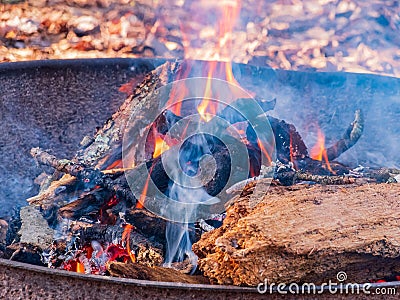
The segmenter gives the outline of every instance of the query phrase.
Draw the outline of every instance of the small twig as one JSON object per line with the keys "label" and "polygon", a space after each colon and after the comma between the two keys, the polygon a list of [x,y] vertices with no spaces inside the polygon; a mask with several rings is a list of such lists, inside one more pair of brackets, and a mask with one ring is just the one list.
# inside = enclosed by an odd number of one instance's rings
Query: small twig
{"label": "small twig", "polygon": [[71,161],[66,159],[59,159],[43,150],[39,148],[32,148],[30,153],[35,160],[40,164],[50,166],[57,170],[61,172],[67,173],[73,176],[77,177],[79,173],[85,169],[84,165],[77,163]]}
{"label": "small twig", "polygon": [[319,175],[315,175],[302,172],[296,172],[294,176],[294,179],[300,181],[312,181],[316,183],[328,185],[338,185],[351,184],[356,183],[356,178],[348,176],[342,175],[344,176],[339,176]]}
{"label": "small twig", "polygon": [[349,126],[342,138],[333,145],[326,150],[328,160],[331,161],[335,159],[350,148],[355,145],[361,136],[363,132],[364,128],[364,119],[363,114],[361,110],[356,110],[354,120]]}
{"label": "small twig", "polygon": [[91,189],[97,186],[102,187],[110,191],[114,191],[119,198],[125,199],[135,203],[136,201],[124,176],[119,176],[114,179],[113,174],[103,174],[100,170],[87,167],[85,165],[65,159],[58,159],[54,156],[39,148],[33,148],[31,151],[31,155],[36,159],[38,163],[52,167],[57,170],[71,175],[75,177],[84,185],[85,189]]}

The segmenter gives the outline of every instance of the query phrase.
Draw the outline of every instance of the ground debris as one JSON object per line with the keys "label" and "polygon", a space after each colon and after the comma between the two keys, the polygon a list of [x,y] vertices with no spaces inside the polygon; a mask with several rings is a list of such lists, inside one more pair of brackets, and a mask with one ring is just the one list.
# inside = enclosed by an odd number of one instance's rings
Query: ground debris
{"label": "ground debris", "polygon": [[[152,57],[205,59],[210,60],[217,59],[217,32],[215,24],[209,16],[217,13],[219,4],[208,1],[180,1],[172,0],[150,1],[132,1],[120,0],[111,2],[107,0],[95,1],[91,0],[67,1],[54,0],[44,1],[8,1],[4,0],[0,10],[0,61],[16,61],[36,59],[114,57]],[[399,7],[396,1],[327,1],[323,0],[289,1],[266,1],[242,0],[241,19],[236,25],[232,34],[232,57],[235,62],[249,63],[293,70],[343,71],[382,74],[400,76],[399,43]]]}

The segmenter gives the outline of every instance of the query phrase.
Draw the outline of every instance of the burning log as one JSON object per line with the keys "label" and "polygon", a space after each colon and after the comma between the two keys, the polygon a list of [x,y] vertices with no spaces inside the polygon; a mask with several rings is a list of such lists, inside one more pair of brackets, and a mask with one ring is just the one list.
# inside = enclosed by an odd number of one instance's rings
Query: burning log
{"label": "burning log", "polygon": [[[136,262],[150,266],[160,266],[163,261],[163,245],[155,241],[149,239],[132,229],[129,233],[129,248],[134,254]],[[126,234],[126,228],[119,226],[109,226],[94,224],[96,225],[75,229],[74,234],[79,236],[81,245],[90,242],[94,240],[100,242],[120,244],[124,241]]]}
{"label": "burning log", "polygon": [[[120,200],[125,202],[129,206],[133,205],[136,201],[130,190],[128,185],[122,172],[114,174],[105,174],[97,169],[90,168],[80,163],[76,163],[65,159],[58,159],[54,156],[38,148],[31,149],[31,154],[39,163],[50,166],[61,172],[65,172],[68,176],[64,175],[61,180],[52,183],[49,188],[40,194],[27,200],[31,204],[40,206],[50,220],[54,209],[58,209],[61,206],[65,206],[59,212],[61,216],[65,217],[78,218],[86,213],[101,208],[114,194]],[[69,204],[71,197],[69,193],[75,193],[81,191],[80,197]]]}
{"label": "burning log", "polygon": [[400,192],[400,186],[396,184],[370,184],[372,185],[322,186],[309,186],[301,185],[290,187],[272,187],[259,204],[253,207],[248,197],[237,197],[235,202],[227,211],[227,216],[220,228],[204,234],[199,242],[193,245],[193,250],[199,257],[199,265],[204,274],[212,280],[221,284],[249,285],[255,286],[267,279],[269,283],[312,282],[316,284],[336,279],[336,275],[339,271],[346,272],[349,282],[366,282],[384,277],[400,271],[399,250],[399,238],[400,208],[397,199]]}
{"label": "burning log", "polygon": [[[127,129],[128,121],[132,115],[141,115],[141,118],[137,118],[137,124],[140,129],[147,127],[153,120],[148,120],[140,113],[144,110],[151,111],[157,111],[160,99],[155,92],[159,88],[167,84],[174,73],[176,73],[180,64],[168,62],[146,75],[142,83],[137,86],[132,94],[126,100],[119,109],[105,124],[95,135],[91,142],[86,144],[85,148],[80,151],[77,155],[77,160],[86,165],[100,169],[105,169],[117,161],[122,161],[122,145],[123,135]],[[135,126],[129,130],[136,130]],[[135,160],[133,163],[137,163]],[[131,146],[136,147],[136,145]]]}
{"label": "burning log", "polygon": [[[162,101],[174,96],[174,87],[160,89],[178,78],[179,72],[186,67],[184,63],[166,63],[147,75],[143,83],[139,85],[120,108],[72,160],[60,159],[38,148],[32,149],[31,154],[39,163],[53,167],[57,172],[65,175],[58,180],[53,182],[37,196],[28,200],[31,204],[40,206],[46,218],[53,227],[67,220],[80,220],[68,230],[68,237],[78,241],[78,248],[68,264],[64,265],[68,269],[82,270],[81,264],[86,264],[83,271],[91,273],[90,263],[94,263],[97,271],[104,272],[105,264],[97,265],[97,257],[88,255],[95,250],[105,258],[113,257],[108,246],[116,244],[124,250],[124,263],[128,253],[131,260],[149,266],[160,266],[164,259],[167,265],[173,265],[174,261],[188,260],[190,266],[194,256],[190,249],[191,243],[196,240],[195,231],[188,224],[196,221],[162,216],[177,222],[168,222],[149,212],[138,208],[144,203],[146,208],[154,212],[165,211],[167,204],[158,198],[171,197],[175,186],[175,195],[192,200],[200,195],[187,195],[188,190],[184,189],[171,178],[164,160],[171,162],[176,155],[180,158],[176,161],[188,176],[205,176],[199,180],[202,192],[207,195],[207,199],[195,200],[196,211],[185,211],[185,216],[194,215],[196,219],[209,217],[211,212],[221,213],[225,207],[218,197],[230,180],[235,183],[245,177],[262,175],[262,167],[269,167],[272,175],[274,166],[279,164],[285,166],[277,168],[274,177],[280,184],[291,185],[299,181],[313,181],[325,184],[352,183],[354,178],[340,176],[351,171],[340,163],[319,161],[311,158],[301,136],[293,125],[264,114],[275,106],[275,100],[267,101],[247,99],[246,95],[234,96],[230,106],[217,110],[214,117],[206,112],[202,114],[196,101],[188,102],[177,110]],[[355,119],[343,137],[328,153],[329,158],[335,158],[355,144],[361,135],[363,127],[362,113],[357,111]],[[168,278],[169,271],[136,266],[108,263],[108,271],[112,274],[139,277],[156,279],[164,275]],[[264,132],[269,122],[275,139],[277,163],[269,156],[274,141],[267,141],[267,149],[255,132]],[[226,124],[245,125],[234,137]],[[69,250],[65,247],[65,252],[60,252],[49,266],[62,266],[59,261]],[[232,153],[243,153],[242,149],[247,150],[248,157],[232,160]],[[128,237],[121,224],[138,227]],[[167,135],[170,142],[165,149],[158,149],[158,140],[165,144]],[[194,127],[199,129],[199,123],[206,133],[191,134]],[[201,264],[207,276],[212,277],[204,259]],[[197,110],[199,119],[183,118],[187,112],[191,116]],[[161,192],[161,197],[148,192],[155,187]],[[270,166],[264,166],[263,156],[268,156]],[[150,178],[155,186],[147,189]],[[172,239],[178,236],[179,240],[170,245]],[[243,117],[248,114],[252,118],[251,122]],[[190,250],[178,248],[188,244]],[[135,187],[139,187],[140,191],[130,191]],[[216,137],[206,132],[217,132]],[[243,235],[248,233],[241,228]],[[221,202],[215,205],[215,199]],[[80,227],[77,223],[86,224]],[[53,178],[61,177],[57,174]]]}
{"label": "burning log", "polygon": [[165,244],[165,235],[166,225],[167,221],[157,216],[149,211],[144,209],[133,208],[126,212],[125,219],[128,223],[133,225],[136,229],[144,235],[162,243]]}

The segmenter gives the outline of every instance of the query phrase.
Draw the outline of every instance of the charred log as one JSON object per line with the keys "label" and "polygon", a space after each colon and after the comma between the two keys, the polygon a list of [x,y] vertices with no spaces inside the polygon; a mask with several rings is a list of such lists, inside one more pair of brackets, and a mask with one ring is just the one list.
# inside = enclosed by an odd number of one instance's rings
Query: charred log
{"label": "charred log", "polygon": [[[131,230],[129,237],[130,248],[135,254],[136,260],[138,263],[145,264],[149,266],[158,266],[162,264],[163,260],[163,245],[153,240],[147,238],[134,230]],[[93,240],[105,243],[123,244],[124,228],[120,226],[107,226],[95,224],[95,225],[77,229],[74,233],[78,235],[82,244],[89,243]]]}
{"label": "charred log", "polygon": [[[97,131],[92,143],[80,151],[77,155],[77,159],[82,163],[88,166],[102,170],[108,167],[111,163],[115,162],[114,158],[121,158],[121,152],[123,135],[130,118],[134,113],[139,114],[143,109],[154,110],[158,108],[159,100],[153,94],[158,88],[165,85],[169,82],[171,75],[177,71],[179,64],[167,62],[153,71],[147,74],[142,82],[134,89],[133,94],[129,96],[119,109],[105,124],[102,128]],[[143,120],[137,120],[139,128],[145,128],[148,124],[155,120]]]}
{"label": "charred log", "polygon": [[58,211],[58,213],[61,217],[66,218],[73,220],[79,219],[81,217],[93,213],[97,214],[100,210],[106,203],[105,202],[110,199],[114,195],[109,191],[100,188],[91,191],[82,193],[77,200],[71,202],[61,207]]}
{"label": "charred log", "polygon": [[[58,159],[54,156],[38,148],[31,149],[31,154],[39,163],[50,166],[62,172],[64,172],[77,178],[78,182],[74,183],[76,190],[90,190],[96,187],[96,186],[101,187],[113,193],[118,197],[128,203],[135,203],[136,200],[130,191],[129,187],[124,177],[121,173],[113,174],[103,174],[100,170],[87,167],[82,164],[63,159]],[[40,196],[31,199],[32,204],[33,203],[38,200],[43,200]]]}
{"label": "charred log", "polygon": [[126,213],[125,219],[128,223],[133,225],[138,231],[147,237],[153,238],[161,243],[165,244],[165,233],[166,225],[167,221],[163,219],[144,209],[133,208]]}

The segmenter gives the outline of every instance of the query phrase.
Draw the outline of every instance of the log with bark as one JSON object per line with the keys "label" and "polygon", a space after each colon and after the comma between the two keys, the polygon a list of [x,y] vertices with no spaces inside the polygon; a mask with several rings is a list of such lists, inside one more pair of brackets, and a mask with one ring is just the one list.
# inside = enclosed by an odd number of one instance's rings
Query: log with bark
{"label": "log with bark", "polygon": [[380,184],[354,185],[343,186],[299,185],[288,187],[271,187],[260,203],[253,207],[249,201],[251,195],[244,197],[238,196],[227,211],[227,216],[221,227],[213,231],[203,234],[199,242],[193,245],[193,250],[199,257],[199,266],[206,276],[220,284],[227,284],[255,286],[265,281],[277,283],[306,282],[319,283],[336,280],[336,274],[341,271],[346,273],[348,277],[347,282],[368,282],[400,272],[400,204],[398,200],[400,189],[400,184]]}

